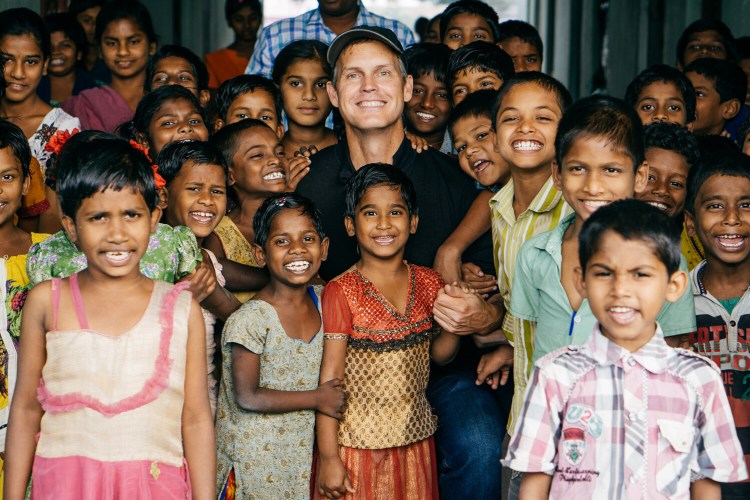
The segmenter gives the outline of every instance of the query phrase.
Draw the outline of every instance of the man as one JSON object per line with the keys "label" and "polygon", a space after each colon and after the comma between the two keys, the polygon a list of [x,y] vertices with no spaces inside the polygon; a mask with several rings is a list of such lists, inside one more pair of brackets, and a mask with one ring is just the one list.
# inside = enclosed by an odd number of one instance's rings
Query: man
{"label": "man", "polygon": [[359,0],[318,0],[319,7],[296,17],[280,20],[264,28],[261,33],[253,54],[245,72],[249,74],[262,74],[270,79],[275,59],[283,47],[296,40],[317,40],[330,45],[336,36],[356,26],[377,26],[389,29],[395,32],[402,46],[408,46],[415,43],[414,35],[408,27],[401,23],[369,12]]}
{"label": "man", "polygon": [[[461,172],[455,160],[431,148],[418,154],[406,138],[402,120],[404,102],[411,98],[413,82],[411,76],[406,75],[402,45],[391,30],[366,26],[352,29],[337,37],[330,46],[327,57],[334,70],[333,80],[326,85],[332,104],[339,109],[345,128],[345,138],[339,143],[313,155],[309,173],[299,184],[297,192],[312,199],[322,213],[323,229],[331,241],[328,258],[321,267],[320,276],[329,281],[358,261],[356,242],[347,236],[343,222],[345,185],[355,171],[367,164],[379,162],[391,164],[400,169],[414,182],[419,208],[419,228],[407,245],[405,259],[418,265],[431,266],[438,248],[460,222],[477,193],[472,180]],[[441,494],[447,498],[455,498],[459,491],[472,498],[499,498],[500,454],[503,430],[496,401],[479,387],[480,396],[471,393],[467,404],[457,403],[452,380],[442,384],[432,404],[441,422],[436,438],[439,465]],[[486,240],[466,255],[467,259],[477,258],[492,268],[491,242]],[[477,367],[475,362],[460,365],[471,372]],[[469,376],[468,393],[477,387]],[[458,390],[466,392],[463,384]]]}

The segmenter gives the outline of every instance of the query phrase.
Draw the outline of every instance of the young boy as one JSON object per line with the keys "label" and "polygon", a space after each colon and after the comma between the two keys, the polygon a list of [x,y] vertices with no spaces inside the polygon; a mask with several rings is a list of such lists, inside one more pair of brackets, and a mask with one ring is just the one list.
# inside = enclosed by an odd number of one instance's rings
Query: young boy
{"label": "young boy", "polygon": [[[559,124],[556,140],[556,161],[552,173],[555,184],[575,213],[563,219],[555,229],[532,238],[525,243],[518,256],[509,310],[514,317],[536,323],[532,362],[563,346],[582,344],[588,337],[596,321],[589,303],[578,291],[575,285],[575,274],[578,267],[578,238],[584,223],[599,208],[617,200],[633,198],[634,193],[642,191],[647,184],[648,170],[645,160],[642,125],[630,107],[618,99],[601,96],[580,99],[568,111]],[[686,334],[695,330],[694,313],[691,296],[687,292],[682,299],[665,307],[659,318],[667,336]]]}
{"label": "young boy", "polygon": [[525,474],[521,486],[521,498],[647,498],[651,499],[698,498],[719,498],[718,482],[733,481],[747,477],[726,396],[722,393],[720,375],[707,359],[686,350],[668,347],[656,318],[664,302],[676,302],[689,286],[686,273],[680,269],[679,232],[664,213],[640,201],[624,200],[599,209],[584,223],[578,243],[580,265],[575,280],[578,293],[587,298],[598,323],[585,344],[560,349],[536,362],[522,412],[504,464]]}
{"label": "young boy", "polygon": [[413,87],[412,98],[405,103],[404,114],[407,124],[407,130],[411,133],[426,140],[431,147],[447,154],[455,153],[446,130],[446,125],[452,108],[449,88],[446,84],[446,76],[447,64],[451,51],[447,46],[441,44],[421,43],[409,47],[404,54],[407,71],[413,78]]}
{"label": "young boy", "polygon": [[625,95],[625,102],[638,113],[639,117],[644,125],[657,122],[670,122],[686,127],[695,120],[696,108],[696,98],[695,91],[691,82],[682,72],[672,67],[661,64],[655,64],[643,71],[628,85]]}
{"label": "young boy", "polygon": [[197,55],[187,48],[177,45],[164,45],[151,57],[146,69],[146,77],[143,89],[148,92],[160,87],[173,84],[181,85],[191,91],[199,100],[201,107],[205,108],[209,101],[210,95],[208,88],[208,72],[204,63]]}
{"label": "young boy", "polygon": [[643,128],[644,134],[645,158],[648,165],[648,182],[645,189],[636,193],[635,198],[646,202],[663,211],[682,228],[683,222],[683,212],[687,186],[687,180],[689,172],[698,162],[700,155],[698,143],[695,136],[682,127],[671,123],[654,123]]}
{"label": "young boy", "polygon": [[[693,125],[693,132],[697,135],[717,135],[722,133],[725,129],[726,124],[740,112],[745,97],[747,85],[747,78],[742,70],[734,63],[725,60],[709,58],[701,58],[694,61],[685,67],[685,74],[693,84],[696,94],[696,119]],[[737,140],[736,136],[731,138]]]}
{"label": "young boy", "polygon": [[681,70],[696,59],[703,58],[727,59],[736,62],[736,56],[733,36],[730,29],[721,21],[717,19],[698,19],[684,29],[676,45],[676,52],[677,68]]}
{"label": "young boy", "polygon": [[227,125],[249,118],[260,120],[272,128],[280,140],[284,134],[284,129],[281,120],[282,107],[280,93],[277,86],[271,80],[259,75],[240,75],[224,82],[219,88],[216,99],[216,104],[218,115],[215,125],[215,131]]}
{"label": "young boy", "polygon": [[[750,158],[738,151],[729,149],[716,153],[702,162],[689,178],[686,206],[686,225],[691,235],[697,235],[703,245],[706,258],[691,273],[697,320],[697,332],[690,335],[690,343],[697,351],[714,361],[721,369],[725,388],[745,457],[745,463],[750,466],[750,362],[747,331],[750,327],[750,293],[747,288],[750,281],[750,190]],[[722,497],[731,499],[750,498],[750,482],[722,485]]]}
{"label": "young boy", "polygon": [[511,57],[516,72],[531,71],[542,71],[543,51],[543,43],[539,34],[536,28],[530,24],[519,20],[509,20],[502,23],[498,26],[499,35],[497,41],[498,45]]}
{"label": "young boy", "polygon": [[443,43],[454,50],[462,46],[478,40],[494,43],[498,41],[498,24],[499,20],[497,12],[489,5],[479,0],[459,0],[450,4],[444,11],[440,20],[440,37]]}
{"label": "young boy", "polygon": [[459,104],[467,95],[478,90],[487,89],[498,90],[508,79],[514,75],[513,63],[510,57],[495,44],[481,41],[477,41],[461,47],[451,54],[448,63],[446,83],[450,89],[454,107]]}

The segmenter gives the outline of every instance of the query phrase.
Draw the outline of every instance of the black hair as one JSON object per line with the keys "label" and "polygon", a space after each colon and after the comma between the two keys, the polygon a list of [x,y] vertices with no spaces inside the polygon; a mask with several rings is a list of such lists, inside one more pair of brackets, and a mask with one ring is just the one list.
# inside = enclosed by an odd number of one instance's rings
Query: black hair
{"label": "black hair", "polygon": [[685,66],[684,55],[686,49],[687,49],[690,37],[697,33],[712,31],[716,32],[719,36],[720,40],[726,51],[728,60],[737,61],[736,50],[734,44],[734,38],[728,26],[720,20],[716,19],[703,19],[699,19],[693,22],[684,29],[677,42],[676,47],[676,59],[681,66]]}
{"label": "black hair", "polygon": [[680,243],[680,228],[662,211],[645,202],[633,199],[616,201],[597,210],[583,224],[579,238],[579,259],[584,277],[589,260],[599,249],[604,235],[611,231],[628,241],[640,241],[649,246],[657,258],[666,268],[668,277],[679,270],[681,256]]}
{"label": "black hair", "polygon": [[537,51],[540,57],[543,57],[543,43],[538,31],[534,26],[526,22],[519,20],[507,20],[498,25],[499,35],[496,42],[500,43],[513,38],[517,38],[533,46]]}
{"label": "black hair", "polygon": [[332,69],[326,58],[328,47],[325,43],[315,40],[297,40],[285,46],[279,53],[274,62],[272,73],[272,80],[277,85],[281,85],[282,78],[287,72],[290,66],[299,61],[318,61],[321,65],[323,71],[330,79],[332,75]]}
{"label": "black hair", "polygon": [[0,71],[0,98],[4,97],[6,86],[7,88],[7,83],[4,77],[3,72],[4,71]]}
{"label": "black hair", "polygon": [[323,229],[321,214],[312,201],[305,197],[296,193],[288,192],[274,195],[265,200],[256,213],[253,219],[254,243],[265,249],[266,244],[273,219],[283,210],[291,209],[300,211],[301,215],[309,217],[315,229],[321,240],[325,237]]}
{"label": "black hair", "polygon": [[644,162],[645,156],[643,133],[643,125],[634,110],[623,101],[613,97],[596,95],[581,99],[573,104],[563,115],[558,126],[555,142],[555,159],[560,169],[563,161],[577,139],[592,137],[601,137],[606,139],[609,146],[613,148],[618,148],[632,160],[634,171]]}
{"label": "black hair", "polygon": [[146,76],[144,84],[144,90],[149,93],[152,89],[152,80],[157,68],[157,64],[162,60],[169,57],[175,57],[183,59],[189,63],[193,68],[192,73],[196,80],[197,87],[199,91],[208,89],[209,75],[205,64],[202,59],[189,49],[178,45],[164,45],[156,51],[149,61],[146,68]]}
{"label": "black hair", "polygon": [[345,198],[345,217],[355,219],[356,208],[368,189],[380,185],[385,185],[397,188],[406,206],[409,217],[418,215],[418,208],[416,194],[412,181],[397,167],[383,163],[371,163],[361,167],[347,183]]}
{"label": "black hair", "polygon": [[[113,137],[111,134],[97,130],[84,130],[71,136],[64,144],[63,148],[59,153],[50,155],[46,165],[45,178],[45,184],[53,190],[57,190],[57,179],[59,170],[60,158],[64,155],[74,155],[76,149],[83,146],[96,139],[109,138]],[[66,161],[62,164],[69,167],[75,166],[74,161]]]}
{"label": "black hair", "polygon": [[696,214],[695,204],[698,192],[705,182],[710,178],[717,175],[731,177],[737,177],[750,180],[750,156],[744,154],[735,148],[723,148],[713,150],[710,155],[702,154],[701,159],[697,167],[692,169],[688,177],[687,186],[687,192],[685,202],[685,210],[691,214]]}
{"label": "black hair", "polygon": [[493,37],[493,42],[497,42],[499,35],[498,27],[499,19],[497,12],[491,6],[484,2],[479,0],[459,0],[450,4],[443,12],[440,21],[440,40],[444,40],[447,29],[450,22],[454,17],[464,13],[477,15],[485,20],[489,26]]}
{"label": "black hair", "polygon": [[634,109],[636,109],[637,103],[644,88],[649,85],[656,82],[665,82],[674,84],[680,92],[685,103],[685,107],[687,123],[693,122],[696,117],[696,97],[694,88],[690,80],[686,77],[684,73],[670,66],[662,64],[655,64],[644,70],[635,77],[629,84],[626,90],[624,99],[626,103]]}
{"label": "black hair", "polygon": [[42,55],[45,60],[49,58],[51,50],[50,34],[44,21],[37,13],[27,8],[14,8],[3,11],[0,17],[0,39],[10,36],[15,36],[30,35],[36,40],[41,50]]}
{"label": "black hair", "polygon": [[189,160],[198,165],[217,165],[222,168],[225,176],[229,173],[226,161],[221,152],[213,145],[207,142],[192,140],[187,141],[177,141],[167,144],[160,152],[157,158],[158,169],[159,173],[168,185],[178,176],[180,171]]}
{"label": "black hair", "polygon": [[678,124],[665,122],[661,122],[648,125],[644,127],[644,144],[646,151],[650,148],[657,148],[675,152],[684,158],[690,170],[700,161],[700,152],[698,141],[694,135],[686,129]]}
{"label": "black hair", "polygon": [[6,120],[0,119],[0,149],[10,148],[12,155],[19,161],[22,170],[22,174],[24,178],[28,175],[32,156],[29,144],[22,130],[14,124]]}
{"label": "black hair", "polygon": [[743,70],[735,63],[730,61],[711,58],[699,58],[687,65],[684,70],[685,73],[694,72],[705,77],[708,80],[712,82],[714,87],[719,95],[721,103],[734,99],[738,99],[740,104],[744,103],[747,90],[747,77]]}
{"label": "black hair", "polygon": [[447,123],[447,127],[452,140],[454,136],[453,131],[453,126],[460,120],[466,118],[486,118],[493,123],[493,117],[492,110],[488,103],[493,102],[498,94],[498,90],[489,89],[476,91],[468,95],[459,103],[452,110]]}
{"label": "black hair", "polygon": [[273,81],[261,75],[251,75],[243,74],[230,79],[221,84],[218,90],[216,98],[216,104],[218,115],[220,119],[226,121],[227,117],[226,115],[231,104],[240,95],[260,89],[270,94],[272,98],[277,115],[280,121],[282,106],[280,92],[278,88]]}
{"label": "black hair", "polygon": [[88,142],[79,141],[64,146],[58,161],[58,196],[63,215],[75,219],[76,213],[85,199],[108,189],[119,191],[126,187],[142,195],[150,211],[156,209],[158,198],[151,163],[142,152],[124,140],[113,136],[96,137]]}
{"label": "black hair", "polygon": [[423,42],[411,46],[406,50],[404,55],[407,72],[415,79],[427,75],[432,74],[437,81],[442,82],[446,82],[447,75],[448,61],[452,51],[449,47],[441,43],[429,43]]}
{"label": "black hair", "polygon": [[233,158],[238,146],[238,142],[241,134],[246,130],[257,128],[271,131],[275,136],[275,131],[264,121],[248,118],[223,127],[219,130],[211,137],[210,142],[213,145],[221,152],[227,164],[231,166],[233,163]]}
{"label": "black hair", "polygon": [[737,52],[738,60],[749,59],[750,57],[750,36],[744,36],[736,39],[735,44]]}
{"label": "black hair", "polygon": [[259,15],[262,16],[263,12],[263,8],[259,0],[227,0],[225,4],[225,17],[228,22],[232,15],[238,11],[245,7],[249,7]]}
{"label": "black hair", "polygon": [[446,85],[451,89],[457,73],[461,71],[472,71],[477,70],[494,73],[505,83],[516,74],[511,57],[498,46],[493,43],[481,41],[476,41],[460,47],[451,53],[448,62],[446,77]]}
{"label": "black hair", "polygon": [[80,53],[85,53],[88,46],[84,29],[74,16],[69,13],[56,13],[43,17],[50,34],[57,32],[63,32],[65,36],[75,44],[76,50]]}
{"label": "black hair", "polygon": [[554,94],[561,111],[563,115],[572,104],[573,100],[570,93],[564,85],[552,76],[538,71],[530,71],[518,73],[504,83],[496,95],[491,105],[492,124],[493,128],[496,128],[497,115],[500,110],[504,97],[508,94],[510,90],[516,86],[526,84],[534,84],[546,91]]}
{"label": "black hair", "polygon": [[74,16],[74,17],[86,10],[96,7],[101,7],[105,4],[105,0],[71,0],[67,12]]}
{"label": "black hair", "polygon": [[153,26],[152,19],[147,8],[142,3],[137,0],[119,0],[105,3],[97,16],[95,36],[97,43],[101,44],[103,34],[110,23],[126,19],[133,21],[145,34],[149,43],[157,43],[157,36]]}
{"label": "black hair", "polygon": [[123,137],[128,139],[139,140],[139,133],[146,137],[150,143],[149,129],[154,116],[167,101],[184,99],[189,102],[201,116],[205,122],[204,110],[201,108],[200,103],[193,93],[187,89],[179,85],[167,85],[156,89],[144,95],[138,104],[132,120],[121,125],[118,132]]}

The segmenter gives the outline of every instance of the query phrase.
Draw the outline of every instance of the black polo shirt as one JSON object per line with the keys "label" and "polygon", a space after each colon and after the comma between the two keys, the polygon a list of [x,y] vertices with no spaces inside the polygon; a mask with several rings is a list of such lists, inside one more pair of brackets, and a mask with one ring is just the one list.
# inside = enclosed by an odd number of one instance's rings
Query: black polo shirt
{"label": "black polo shirt", "polygon": [[[472,179],[461,171],[456,160],[432,148],[418,154],[412,147],[411,142],[405,138],[393,158],[393,165],[401,170],[414,182],[419,210],[419,224],[416,234],[410,236],[405,253],[405,259],[414,264],[431,267],[438,248],[460,223],[478,192]],[[346,183],[355,173],[346,142],[342,141],[321,151],[312,157],[310,171],[298,185],[297,192],[311,199],[322,213],[324,231],[331,241],[327,261],[323,262],[320,272],[321,277],[327,281],[335,277],[353,265],[359,258],[355,238],[346,235],[344,224]],[[485,268],[493,269],[491,251],[491,237],[487,233],[466,253],[465,258]]]}

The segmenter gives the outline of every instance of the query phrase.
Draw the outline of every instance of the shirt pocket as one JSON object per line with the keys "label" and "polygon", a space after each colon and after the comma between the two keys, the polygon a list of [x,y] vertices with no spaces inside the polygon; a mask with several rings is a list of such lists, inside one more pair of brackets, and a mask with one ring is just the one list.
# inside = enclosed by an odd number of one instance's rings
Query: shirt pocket
{"label": "shirt pocket", "polygon": [[696,431],[693,425],[683,422],[665,419],[657,419],[658,432],[656,466],[656,487],[659,492],[670,498],[688,493],[690,481],[690,466],[691,460],[695,455],[695,441]]}

